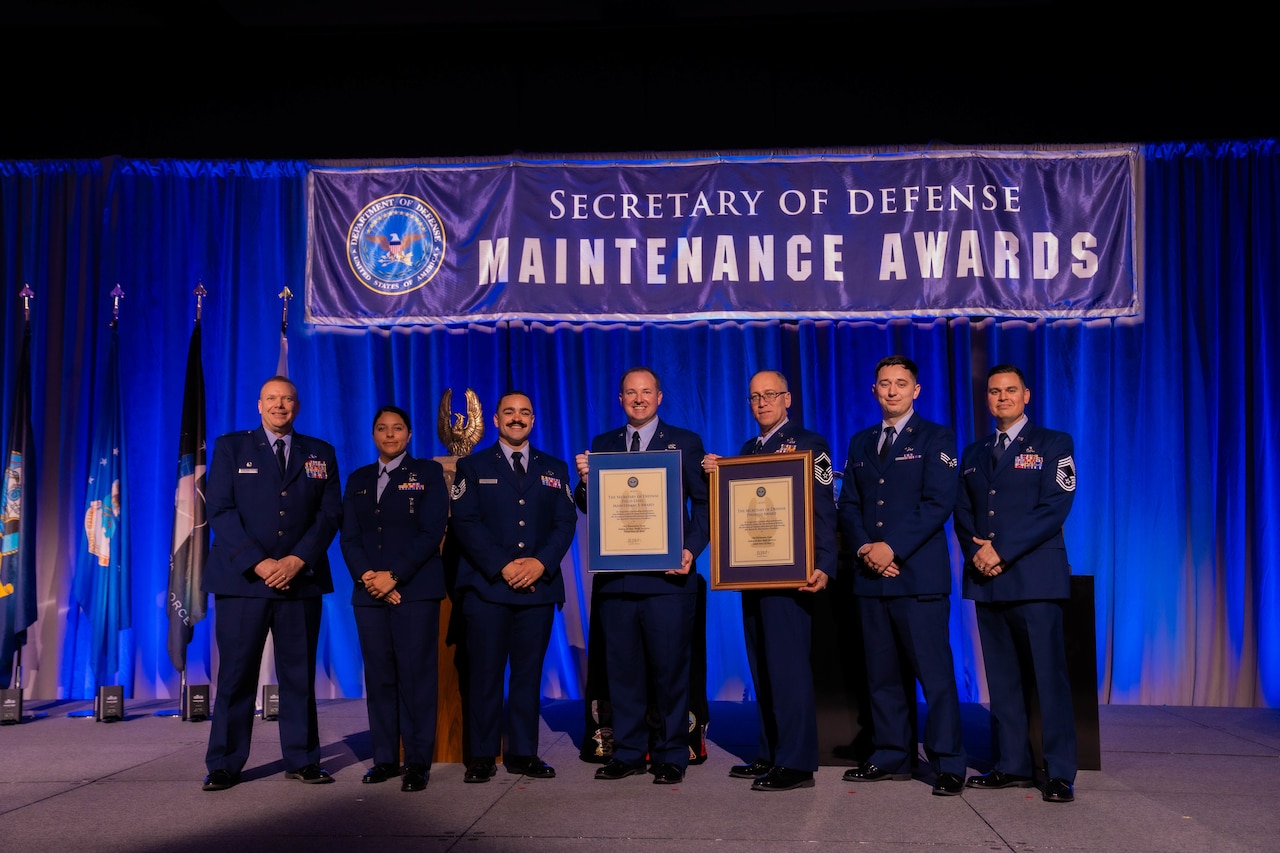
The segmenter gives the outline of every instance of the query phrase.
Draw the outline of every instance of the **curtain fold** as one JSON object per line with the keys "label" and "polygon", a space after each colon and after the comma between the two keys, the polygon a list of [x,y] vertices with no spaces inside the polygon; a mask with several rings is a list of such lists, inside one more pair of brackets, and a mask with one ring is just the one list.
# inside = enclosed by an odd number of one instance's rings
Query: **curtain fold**
{"label": "curtain fold", "polygon": [[[22,322],[22,284],[33,287],[33,408],[39,458],[38,617],[23,656],[30,695],[40,698],[88,698],[69,569],[85,544],[83,519],[94,386],[107,350],[112,286],[124,288],[119,340],[130,497],[133,626],[120,647],[132,659],[132,699],[177,698],[179,679],[168,658],[165,607],[185,363],[198,283],[208,290],[202,314],[209,437],[255,425],[257,387],[276,370],[285,285],[296,295],[288,307],[290,372],[303,400],[297,428],[335,443],[342,479],[374,457],[369,425],[375,408],[390,402],[409,410],[415,424],[410,452],[431,457],[447,452],[436,434],[437,404],[448,389],[459,411],[467,387],[478,392],[486,414],[483,446],[495,441],[492,407],[504,389],[521,388],[534,400],[533,444],[571,462],[595,434],[623,423],[617,384],[627,366],[648,364],[663,380],[662,419],[698,431],[711,452],[731,455],[756,429],[744,397],[753,370],[775,367],[788,376],[793,393],[791,417],[827,436],[841,470],[850,436],[880,417],[871,390],[875,361],[890,353],[906,353],[921,366],[920,414],[955,426],[960,446],[991,433],[984,400],[985,370],[998,362],[1016,362],[1029,376],[1032,420],[1074,434],[1080,489],[1065,533],[1075,573],[1095,576],[1100,699],[1114,703],[1280,706],[1280,492],[1275,475],[1280,377],[1280,162],[1274,140],[1153,145],[1144,147],[1144,315],[1134,320],[1030,322],[959,318],[947,320],[702,322],[665,325],[502,323],[451,328],[331,329],[302,323],[306,227],[306,161],[0,161],[0,266],[3,270],[3,423],[8,421]],[[548,698],[578,698],[584,681],[590,586],[582,544],[575,544],[565,562],[569,600],[557,620],[543,682]],[[335,594],[326,597],[317,690],[322,699],[364,695],[347,577],[335,543]],[[708,696],[714,699],[754,698],[743,647],[738,593],[708,594]],[[968,701],[986,700],[971,606],[958,600],[951,630],[961,694]],[[212,615],[197,625],[188,654],[189,682],[213,680]]]}

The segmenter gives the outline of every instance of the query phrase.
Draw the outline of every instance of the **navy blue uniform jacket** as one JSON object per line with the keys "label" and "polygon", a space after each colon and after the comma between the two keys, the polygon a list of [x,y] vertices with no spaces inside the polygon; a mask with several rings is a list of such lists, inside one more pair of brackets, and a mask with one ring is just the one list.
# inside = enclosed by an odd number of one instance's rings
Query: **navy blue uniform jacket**
{"label": "navy blue uniform jacket", "polygon": [[[682,546],[697,558],[709,543],[710,533],[708,484],[701,467],[705,452],[702,439],[694,432],[659,421],[656,430],[646,450],[681,450],[683,531]],[[665,594],[670,593],[697,594],[696,569],[692,568],[686,575],[668,575],[664,572],[605,572],[594,575],[593,590],[601,594]],[[626,426],[618,429],[598,435],[592,440],[590,452],[626,452]],[[586,514],[589,505],[586,481],[580,481],[573,495],[578,508]]]}
{"label": "navy blue uniform jacket", "polygon": [[[287,470],[282,476],[273,449],[261,425],[256,429],[224,435],[216,440],[208,480],[206,503],[213,540],[202,584],[204,591],[217,595],[288,599],[317,596],[333,591],[327,550],[342,522],[341,486],[334,447],[319,439],[293,432]],[[252,569],[265,558],[281,559],[292,554],[303,560],[306,566],[292,581],[288,590],[271,590]]]}
{"label": "navy blue uniform jacket", "polygon": [[[979,602],[1070,599],[1070,571],[1062,528],[1071,508],[1076,487],[1076,470],[1073,458],[1073,441],[1069,434],[1032,425],[1029,421],[1002,455],[994,471],[990,461],[996,433],[966,447],[961,459],[961,485],[953,525],[966,561],[963,597]],[[989,579],[973,570],[971,560],[979,548],[971,539],[975,536],[989,540],[1005,563],[1001,574]]]}
{"label": "navy blue uniform jacket", "polygon": [[874,574],[855,556],[854,594],[873,597],[950,595],[952,578],[945,524],[955,505],[957,489],[955,436],[952,428],[924,420],[917,412],[901,426],[889,459],[881,463],[878,450],[883,423],[856,433],[850,440],[839,502],[839,522],[843,540],[852,555],[868,543],[884,541],[892,548],[900,571],[897,577],[888,578]]}
{"label": "navy blue uniform jacket", "polygon": [[[458,460],[452,494],[452,515],[449,524],[450,534],[460,549],[456,587],[476,593],[485,601],[507,605],[560,604],[566,599],[561,563],[575,535],[577,517],[569,487],[567,463],[528,445],[527,475],[518,477],[497,443]],[[538,558],[546,573],[528,590],[512,590],[500,573],[509,562],[520,557]]]}
{"label": "navy blue uniform jacket", "polygon": [[390,606],[386,601],[373,598],[360,580],[367,571],[390,571],[399,578],[396,588],[403,600],[442,600],[445,595],[444,571],[440,551],[448,516],[448,494],[442,466],[433,460],[416,458],[406,455],[399,466],[391,472],[380,501],[377,496],[377,479],[381,464],[366,465],[356,470],[348,479],[343,502],[342,553],[354,582],[351,601],[356,606]]}
{"label": "navy blue uniform jacket", "polygon": [[815,530],[815,568],[827,574],[830,579],[836,577],[838,557],[836,541],[836,505],[833,495],[833,470],[828,442],[823,436],[788,422],[775,433],[760,451],[756,451],[756,439],[747,440],[740,451],[741,455],[797,452],[811,450],[813,454],[813,507]]}

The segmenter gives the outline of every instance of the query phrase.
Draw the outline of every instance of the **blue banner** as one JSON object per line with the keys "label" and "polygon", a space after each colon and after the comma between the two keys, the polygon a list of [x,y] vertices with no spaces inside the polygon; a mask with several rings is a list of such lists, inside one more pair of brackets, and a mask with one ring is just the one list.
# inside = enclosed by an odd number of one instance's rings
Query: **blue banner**
{"label": "blue banner", "polygon": [[1131,316],[1139,313],[1135,215],[1137,148],[1069,152],[921,152],[886,155],[804,155],[676,160],[541,161],[525,159],[392,168],[314,169],[309,173],[306,319],[311,323],[349,325],[427,324],[501,320],[590,321],[657,321],[718,319],[985,316],[1038,318]]}
{"label": "blue banner", "polygon": [[[37,619],[36,572],[36,483],[34,433],[32,421],[31,368],[31,330],[29,319],[25,324],[14,387],[14,396],[5,448],[4,492],[0,507],[0,521],[3,525],[2,544],[0,551],[0,688],[9,688],[14,670],[14,655],[27,641],[27,630]],[[24,299],[31,291],[24,288]]]}
{"label": "blue banner", "polygon": [[84,518],[85,546],[77,553],[72,593],[88,620],[89,669],[96,688],[130,679],[120,658],[121,632],[131,627],[131,594],[127,512],[124,479],[125,467],[120,389],[118,329],[113,321],[101,392],[96,397],[87,481]]}
{"label": "blue banner", "polygon": [[170,660],[177,671],[186,672],[187,648],[191,641],[195,625],[206,616],[207,595],[202,588],[203,573],[209,551],[210,533],[207,518],[205,495],[207,463],[206,434],[206,398],[202,359],[202,338],[200,322],[197,318],[189,343],[178,448],[177,479],[167,602],[168,624],[168,649]]}

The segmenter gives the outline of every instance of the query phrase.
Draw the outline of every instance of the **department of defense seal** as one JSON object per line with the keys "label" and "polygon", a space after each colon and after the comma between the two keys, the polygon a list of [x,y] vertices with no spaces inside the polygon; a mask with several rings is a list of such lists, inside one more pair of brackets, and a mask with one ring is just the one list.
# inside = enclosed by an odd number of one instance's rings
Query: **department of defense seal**
{"label": "department of defense seal", "polygon": [[352,221],[347,238],[348,262],[353,272],[367,288],[385,295],[400,295],[420,288],[432,279],[442,266],[446,243],[445,231],[438,215],[428,203],[417,197],[405,194],[396,194],[379,198],[368,204]]}

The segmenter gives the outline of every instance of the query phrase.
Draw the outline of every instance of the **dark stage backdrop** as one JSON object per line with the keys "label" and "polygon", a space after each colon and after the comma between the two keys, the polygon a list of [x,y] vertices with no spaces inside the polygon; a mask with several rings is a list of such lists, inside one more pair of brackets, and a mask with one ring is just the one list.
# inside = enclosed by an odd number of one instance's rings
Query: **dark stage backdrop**
{"label": "dark stage backdrop", "polygon": [[[751,371],[772,366],[790,376],[794,418],[829,437],[841,468],[850,435],[879,417],[871,391],[873,364],[889,352],[909,354],[921,365],[920,413],[955,425],[961,445],[991,432],[982,397],[988,365],[1009,361],[1024,366],[1032,390],[1031,419],[1075,434],[1079,489],[1066,532],[1074,572],[1095,576],[1100,699],[1117,703],[1280,706],[1280,491],[1277,487],[1280,367],[1280,161],[1274,140],[1144,146],[1145,316],[1131,320],[1061,321],[771,321],[631,326],[506,323],[447,328],[343,329],[304,326],[301,296],[305,259],[305,161],[0,161],[0,266],[3,270],[3,418],[8,424],[22,329],[21,287],[32,287],[34,417],[38,470],[35,482],[38,614],[22,653],[28,697],[85,698],[97,682],[123,682],[130,698],[176,698],[180,679],[168,658],[166,605],[185,365],[198,283],[207,289],[202,322],[209,436],[255,425],[258,385],[277,370],[284,286],[299,296],[289,306],[289,369],[303,396],[298,428],[336,444],[342,477],[374,457],[369,425],[376,406],[395,401],[415,418],[412,453],[443,455],[435,426],[438,401],[448,388],[460,410],[464,388],[476,389],[489,417],[498,394],[509,385],[527,390],[536,406],[535,445],[570,460],[596,433],[622,423],[616,385],[624,366],[650,364],[664,381],[663,419],[700,431],[709,451],[730,454],[754,431],[744,392]],[[119,351],[127,467],[123,521],[130,531],[131,627],[121,636],[121,673],[94,675],[89,660],[87,618],[74,601],[72,575],[85,542],[84,522],[93,412],[107,365],[113,286],[121,285]],[[590,582],[577,544],[564,564],[572,580],[546,664],[543,692],[549,697],[581,696]],[[336,593],[326,598],[318,676],[321,697],[363,696],[360,656],[348,599],[350,582],[334,544]],[[708,693],[714,699],[752,698],[736,592],[713,592],[708,603]],[[971,604],[954,608],[952,632],[962,696],[986,700]],[[196,626],[188,657],[191,683],[211,681],[215,667],[211,615]]]}

